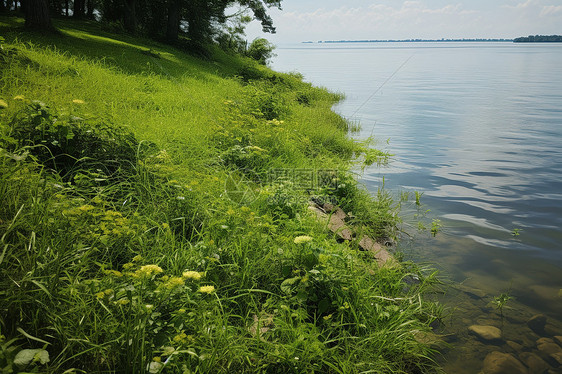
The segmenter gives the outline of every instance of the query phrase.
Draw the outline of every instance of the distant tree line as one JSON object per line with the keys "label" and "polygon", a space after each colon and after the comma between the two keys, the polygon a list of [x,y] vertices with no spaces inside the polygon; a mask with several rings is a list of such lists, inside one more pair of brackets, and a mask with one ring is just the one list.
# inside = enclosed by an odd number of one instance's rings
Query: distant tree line
{"label": "distant tree line", "polygon": [[548,36],[544,35],[531,35],[527,37],[521,37],[514,39],[515,44],[516,43],[527,42],[562,42],[562,35],[552,35]]}
{"label": "distant tree line", "polygon": [[[205,43],[211,41],[217,41],[233,49],[245,48],[243,38],[245,25],[253,19],[260,21],[264,32],[275,33],[272,19],[268,13],[268,8],[281,6],[281,0],[117,0],[0,0],[0,12],[19,11],[25,13],[26,27],[46,30],[52,29],[50,17],[70,17],[78,19],[94,19],[120,27],[133,34],[140,34],[169,42],[175,42],[182,35],[193,43]],[[239,6],[240,11],[227,15],[227,10]]]}

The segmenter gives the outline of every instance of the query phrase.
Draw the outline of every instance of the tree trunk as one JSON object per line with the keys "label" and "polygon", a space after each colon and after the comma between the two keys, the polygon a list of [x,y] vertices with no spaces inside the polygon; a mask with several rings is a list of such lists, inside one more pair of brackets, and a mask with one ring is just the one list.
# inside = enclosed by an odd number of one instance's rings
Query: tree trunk
{"label": "tree trunk", "polygon": [[125,7],[124,22],[124,26],[126,30],[132,33],[135,33],[137,28],[136,5],[136,0],[126,0]]}
{"label": "tree trunk", "polygon": [[177,41],[179,33],[180,19],[181,5],[180,0],[169,0],[168,9],[168,15],[166,33],[166,37],[167,41],[172,42]]}
{"label": "tree trunk", "polygon": [[2,12],[6,11],[6,6],[4,0],[0,0],[0,12]]}
{"label": "tree trunk", "polygon": [[86,15],[88,19],[94,19],[94,14],[93,16],[94,8],[94,0],[87,0],[87,13]]}
{"label": "tree trunk", "polygon": [[149,35],[153,38],[159,39],[159,38],[163,37],[166,31],[167,17],[167,11],[166,7],[161,6],[161,4],[155,1],[151,1],[150,7],[150,11],[152,15],[148,29]]}
{"label": "tree trunk", "polygon": [[54,14],[58,15],[62,14],[62,10],[60,1],[49,1],[50,4],[48,4],[50,7],[50,14]]}
{"label": "tree trunk", "polygon": [[85,5],[85,0],[74,0],[73,17],[75,18],[79,18],[79,19],[84,17]]}
{"label": "tree trunk", "polygon": [[26,0],[25,7],[25,24],[26,28],[30,28],[40,30],[53,30],[49,13],[48,5],[46,0]]}
{"label": "tree trunk", "polygon": [[66,0],[65,3],[65,14],[67,18],[69,15],[69,0]]}

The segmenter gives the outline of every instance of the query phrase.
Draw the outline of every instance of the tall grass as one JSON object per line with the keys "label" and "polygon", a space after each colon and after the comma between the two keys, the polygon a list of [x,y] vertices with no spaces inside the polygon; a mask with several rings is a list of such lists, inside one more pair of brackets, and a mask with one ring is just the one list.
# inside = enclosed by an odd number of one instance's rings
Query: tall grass
{"label": "tall grass", "polygon": [[[348,124],[329,109],[339,97],[303,82],[299,75],[274,73],[245,60],[211,49],[212,60],[202,60],[165,46],[99,30],[95,24],[60,22],[61,36],[37,36],[14,28],[15,18],[0,18],[4,42],[0,51],[0,238],[0,366],[15,372],[254,373],[406,373],[434,371],[431,348],[416,339],[420,332],[427,332],[440,313],[440,307],[426,299],[436,283],[434,274],[410,264],[379,268],[370,255],[335,241],[307,208],[310,196],[322,193],[356,214],[361,223],[379,236],[389,235],[396,223],[393,203],[384,193],[370,198],[351,177],[352,160],[368,150],[347,137]],[[334,179],[308,188],[301,187],[295,177],[271,181],[271,171],[332,171]],[[234,176],[251,198],[234,200],[227,184]]]}

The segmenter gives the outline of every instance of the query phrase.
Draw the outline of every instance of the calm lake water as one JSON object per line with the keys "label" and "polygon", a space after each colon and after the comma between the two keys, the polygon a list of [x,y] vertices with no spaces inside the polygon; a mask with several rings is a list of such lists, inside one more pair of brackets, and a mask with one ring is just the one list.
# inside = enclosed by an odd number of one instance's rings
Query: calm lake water
{"label": "calm lake water", "polygon": [[[553,360],[537,349],[536,339],[562,334],[562,44],[466,43],[352,43],[348,44],[302,44],[278,47],[272,66],[279,71],[299,71],[309,82],[346,94],[346,100],[334,107],[338,113],[361,124],[361,132],[352,136],[360,138],[376,137],[380,147],[395,154],[389,166],[368,168],[361,178],[369,190],[375,191],[383,185],[398,197],[404,192],[418,191],[422,194],[420,209],[411,201],[403,208],[404,228],[415,240],[404,239],[399,246],[409,259],[430,264],[438,268],[446,279],[456,282],[441,299],[453,310],[442,331],[451,345],[440,360],[446,371],[452,373],[475,373],[481,370],[485,356],[492,351],[511,353],[524,362],[530,354],[537,354],[550,364],[550,369],[561,370]],[[502,329],[503,341],[492,344],[482,342],[467,331],[472,324],[495,326]],[[436,237],[417,230],[419,218],[425,214],[422,220],[429,227],[433,219],[440,219],[443,226]],[[535,333],[527,325],[528,319],[537,314],[547,315],[546,332]],[[503,319],[490,302],[504,291],[514,297],[506,304]]]}

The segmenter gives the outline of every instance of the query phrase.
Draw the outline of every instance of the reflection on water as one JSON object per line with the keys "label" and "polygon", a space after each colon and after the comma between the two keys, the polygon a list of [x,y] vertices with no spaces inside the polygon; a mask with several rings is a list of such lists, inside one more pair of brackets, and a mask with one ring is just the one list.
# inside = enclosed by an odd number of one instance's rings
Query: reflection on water
{"label": "reflection on water", "polygon": [[[373,192],[383,184],[398,196],[401,191],[422,191],[422,210],[432,209],[428,217],[439,218],[444,226],[435,239],[420,233],[414,241],[404,241],[401,245],[408,258],[436,265],[447,278],[460,283],[445,294],[442,300],[456,307],[442,332],[453,348],[445,350],[442,359],[444,368],[451,373],[474,373],[481,370],[486,356],[492,352],[512,353],[532,372],[562,371],[562,343],[553,337],[562,335],[562,101],[562,45],[520,45],[509,43],[430,43],[426,44],[406,44],[304,45],[278,49],[273,68],[283,71],[300,71],[309,81],[346,94],[347,99],[335,109],[346,117],[362,122],[362,129],[358,136],[364,138],[374,135],[382,146],[395,155],[389,168],[366,170],[362,182]],[[501,329],[502,339],[487,341],[468,329],[473,325],[493,326]],[[494,297],[508,291],[512,297],[501,315],[493,305]],[[405,210],[406,229],[415,233],[414,211]],[[547,318],[542,329],[537,329],[543,318],[531,319],[541,313]],[[548,349],[561,349],[559,357]]]}

